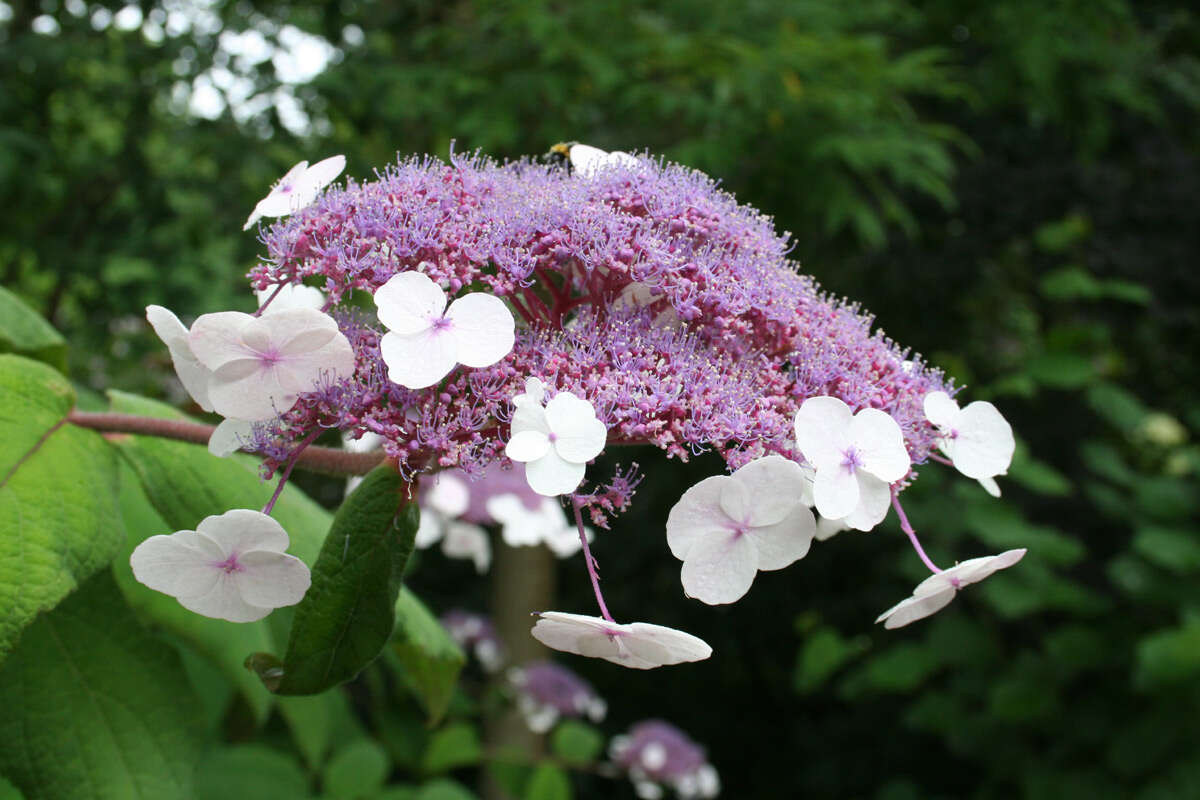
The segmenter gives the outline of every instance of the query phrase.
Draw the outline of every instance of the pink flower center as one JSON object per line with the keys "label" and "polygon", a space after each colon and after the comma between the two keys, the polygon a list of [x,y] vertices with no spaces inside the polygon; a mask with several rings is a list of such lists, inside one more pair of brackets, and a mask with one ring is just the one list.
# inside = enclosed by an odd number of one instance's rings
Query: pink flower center
{"label": "pink flower center", "polygon": [[843,453],[843,460],[841,465],[848,473],[853,474],[857,471],[857,469],[863,466],[858,450],[852,446],[846,449]]}
{"label": "pink flower center", "polygon": [[442,332],[450,329],[454,326],[450,319],[440,315],[432,320],[432,329],[436,332]]}
{"label": "pink flower center", "polygon": [[236,552],[221,562],[217,562],[212,565],[216,568],[222,570],[228,574],[243,571],[244,567],[238,562]]}

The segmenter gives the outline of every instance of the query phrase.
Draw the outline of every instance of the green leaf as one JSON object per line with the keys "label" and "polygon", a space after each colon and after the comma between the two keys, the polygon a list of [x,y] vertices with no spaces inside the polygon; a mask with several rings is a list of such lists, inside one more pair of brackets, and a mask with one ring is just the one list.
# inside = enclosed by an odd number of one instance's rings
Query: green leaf
{"label": "green leaf", "polygon": [[570,782],[566,773],[559,767],[549,764],[542,764],[534,772],[524,794],[525,800],[570,800],[572,794]]}
{"label": "green leaf", "polygon": [[283,673],[275,690],[282,694],[314,694],[351,679],[379,654],[394,630],[396,601],[403,571],[411,552],[418,523],[417,505],[407,500],[407,482],[392,468],[382,465],[371,472],[340,507],[313,569],[312,586],[296,609],[287,650],[282,662]]}
{"label": "green leaf", "polygon": [[416,800],[476,800],[476,795],[456,781],[449,779],[438,779],[424,784],[416,794]]}
{"label": "green leaf", "polygon": [[600,756],[604,747],[604,735],[594,727],[578,720],[566,719],[556,727],[551,737],[551,748],[554,754],[567,763],[583,765],[590,764]]}
{"label": "green leaf", "polygon": [[1051,496],[1066,496],[1072,492],[1072,484],[1063,474],[1049,465],[1032,457],[1025,446],[1022,444],[1017,447],[1008,475],[1019,484],[1036,493]]}
{"label": "green leaf", "polygon": [[806,640],[799,654],[793,680],[794,686],[799,693],[807,693],[820,689],[831,675],[852,659],[869,649],[870,641],[868,637],[862,635],[847,639],[836,629],[825,627],[810,634]]}
{"label": "green leaf", "polygon": [[1133,549],[1152,563],[1179,574],[1186,574],[1200,569],[1200,533],[1193,529],[1147,525],[1137,530],[1133,539]]}
{"label": "green leaf", "polygon": [[0,660],[12,648],[21,630],[41,612],[52,608],[86,578],[106,566],[121,545],[122,533],[117,509],[116,455],[99,434],[64,423],[75,397],[68,380],[47,365],[15,355],[0,355]]}
{"label": "green leaf", "polygon": [[66,372],[67,342],[49,323],[8,290],[0,286],[0,353],[12,353],[43,362],[61,372]]}
{"label": "green leaf", "polygon": [[1050,388],[1065,390],[1083,388],[1095,378],[1096,369],[1091,359],[1074,353],[1064,352],[1051,352],[1030,358],[1026,363],[1026,372],[1039,383]]}
{"label": "green leaf", "polygon": [[301,800],[310,796],[307,777],[294,758],[262,745],[244,745],[214,750],[201,764],[197,772],[197,800],[275,800],[282,798]]}
{"label": "green leaf", "polygon": [[0,769],[30,800],[86,798],[191,798],[195,760],[200,748],[200,710],[175,651],[148,634],[137,622],[106,571],[90,579],[58,607],[31,624],[0,672]]}
{"label": "green leaf", "polygon": [[1138,688],[1146,689],[1175,685],[1185,682],[1192,683],[1200,673],[1200,618],[1191,617],[1179,628],[1160,631],[1144,638],[1137,644],[1134,683]]}
{"label": "green leaf", "polygon": [[358,798],[373,794],[383,786],[391,766],[387,754],[379,744],[368,738],[362,738],[343,747],[332,756],[323,773],[323,788],[326,795],[337,798]]}
{"label": "green leaf", "polygon": [[[348,704],[344,693],[340,690],[307,696],[277,696],[275,700],[280,713],[291,732],[293,740],[310,768],[317,768],[322,764],[329,749],[339,735],[354,735],[359,724]],[[265,689],[254,675],[239,666],[242,675],[256,684],[259,692],[266,693]]]}
{"label": "green leaf", "polygon": [[449,725],[437,731],[431,739],[423,759],[423,768],[426,772],[435,774],[453,769],[478,763],[482,757],[483,752],[478,733],[472,724],[463,722]]}
{"label": "green leaf", "polygon": [[24,797],[20,791],[8,781],[0,775],[0,800],[24,800]]}
{"label": "green leaf", "polygon": [[411,591],[403,587],[396,603],[396,624],[391,646],[403,671],[403,677],[429,715],[431,724],[435,724],[444,714],[451,700],[458,676],[466,662],[466,655],[437,619]]}

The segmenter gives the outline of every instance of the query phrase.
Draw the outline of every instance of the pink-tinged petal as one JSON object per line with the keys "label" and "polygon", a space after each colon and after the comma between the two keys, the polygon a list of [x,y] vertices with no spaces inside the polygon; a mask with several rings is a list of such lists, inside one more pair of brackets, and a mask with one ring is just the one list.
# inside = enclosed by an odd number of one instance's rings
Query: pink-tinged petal
{"label": "pink-tinged petal", "polygon": [[529,485],[536,493],[550,497],[575,492],[585,475],[585,464],[564,461],[551,447],[544,456],[537,460],[526,464],[526,479]]}
{"label": "pink-tinged petal", "polygon": [[972,559],[958,565],[947,572],[953,571],[958,579],[961,586],[981,581],[999,570],[1008,568],[1020,561],[1027,552],[1027,548],[1011,549],[995,556]]}
{"label": "pink-tinged petal", "polygon": [[429,507],[448,517],[457,517],[465,513],[470,504],[470,490],[465,481],[458,478],[451,474],[443,472],[433,476],[433,484],[425,498]]}
{"label": "pink-tinged petal", "polygon": [[853,416],[849,407],[842,400],[832,397],[821,396],[807,398],[796,413],[794,426],[797,444],[807,461],[819,471],[827,467],[840,465],[844,459],[844,453],[850,443],[849,432]]}
{"label": "pink-tinged petal", "polygon": [[597,419],[593,406],[589,401],[579,398],[570,392],[562,392],[549,401],[545,410],[547,423],[555,437],[554,446],[560,456],[571,462],[584,463],[596,457],[602,452],[607,440],[607,428]]}
{"label": "pink-tinged petal", "polygon": [[245,444],[250,441],[253,431],[254,422],[238,419],[226,419],[217,425],[209,439],[208,448],[210,453],[218,457],[227,457],[238,451]]}
{"label": "pink-tinged petal", "polygon": [[858,481],[854,473],[838,465],[825,468],[819,468],[815,474],[813,491],[816,508],[821,515],[829,518],[840,519],[849,516],[858,507],[860,498]]}
{"label": "pink-tinged petal", "polygon": [[285,530],[274,518],[260,512],[246,509],[234,509],[223,514],[206,517],[197,527],[197,533],[215,543],[225,556],[256,550],[283,553],[289,545],[290,540]]}
{"label": "pink-tinged petal", "polygon": [[637,669],[654,669],[671,662],[671,652],[660,643],[652,639],[640,639],[628,634],[617,637],[618,654],[614,657],[607,657],[606,660],[628,668]]}
{"label": "pink-tinged petal", "polygon": [[703,480],[688,489],[670,511],[666,525],[667,542],[672,553],[677,559],[684,560],[697,541],[712,536],[718,536],[729,532],[731,525],[722,508],[720,501],[723,487],[733,480],[727,476],[715,476]]}
{"label": "pink-tinged petal", "polygon": [[242,337],[242,329],[256,320],[251,315],[238,312],[217,312],[200,316],[189,331],[188,342],[190,349],[200,363],[210,370],[215,371],[228,362],[257,356],[245,344]]}
{"label": "pink-tinged petal", "polygon": [[323,380],[334,381],[338,378],[350,378],[355,372],[355,355],[353,349],[344,335],[336,331],[334,336],[324,345],[310,352],[289,355],[280,360],[275,367],[275,372],[281,386],[285,390],[296,393],[312,392]]}
{"label": "pink-tinged petal", "polygon": [[990,477],[1006,473],[1011,463],[1015,448],[1015,441],[1011,426],[991,403],[984,401],[974,401],[961,412],[958,421],[957,436],[951,443],[952,460],[956,468],[966,476],[977,479]]}
{"label": "pink-tinged petal", "polygon": [[911,463],[899,425],[889,414],[874,408],[867,408],[858,412],[852,421],[850,437],[859,454],[863,470],[889,483],[899,480],[908,473]]}
{"label": "pink-tinged petal", "polygon": [[440,319],[446,307],[447,299],[442,289],[424,273],[412,271],[395,274],[375,292],[374,299],[381,323],[394,333],[405,335],[417,334],[430,328],[435,320]]}
{"label": "pink-tinged petal", "polygon": [[182,606],[195,613],[205,616],[237,623],[254,622],[267,616],[274,609],[251,605],[242,598],[231,574],[220,571],[221,578],[215,586],[205,594],[177,598]]}
{"label": "pink-tinged petal", "polygon": [[926,395],[923,401],[923,409],[927,420],[935,426],[947,430],[956,427],[956,422],[959,411],[959,405],[945,391],[936,391]]}
{"label": "pink-tinged petal", "polygon": [[681,580],[685,593],[689,596],[711,605],[732,603],[746,594],[752,584],[758,569],[758,553],[754,542],[747,536],[725,531],[723,535],[705,537],[696,541],[689,550],[681,570]]}
{"label": "pink-tinged petal", "polygon": [[440,331],[429,329],[410,335],[392,332],[385,334],[380,343],[382,357],[388,368],[389,380],[410,389],[420,389],[435,385],[453,370],[457,363],[453,339]]}
{"label": "pink-tinged petal", "polygon": [[267,196],[258,202],[242,230],[247,229],[262,217],[278,217],[288,215],[292,210],[292,194],[308,168],[308,161],[301,161],[292,167],[274,186]]}
{"label": "pink-tinged petal", "polygon": [[472,368],[482,368],[497,363],[511,352],[515,341],[515,321],[511,312],[500,298],[486,293],[472,293],[461,297],[451,303],[445,315],[451,324],[450,332],[457,344],[458,362]]}
{"label": "pink-tinged petal", "polygon": [[273,418],[291,409],[298,398],[298,394],[286,391],[279,383],[274,370],[260,361],[248,359],[229,362],[215,371],[210,382],[209,393],[215,411],[223,416],[239,419],[262,420]]}
{"label": "pink-tinged petal", "polygon": [[513,461],[522,462],[532,462],[542,458],[548,453],[551,447],[550,441],[546,434],[537,430],[526,430],[514,434],[506,445],[504,454]]}
{"label": "pink-tinged petal", "polygon": [[214,561],[219,561],[211,543],[199,541],[196,533],[192,531],[182,531],[169,535],[150,536],[136,547],[130,557],[130,564],[135,578],[141,583],[156,591],[177,597],[181,595],[200,595],[208,592],[220,579],[221,571],[213,566]]}
{"label": "pink-tinged petal", "polygon": [[257,322],[267,329],[270,343],[269,347],[278,355],[289,356],[307,353],[320,349],[340,333],[336,321],[328,315],[318,310],[307,308],[293,308],[263,315]]}
{"label": "pink-tinged petal", "polygon": [[446,525],[445,535],[442,540],[442,551],[448,557],[472,560],[479,574],[485,573],[490,565],[491,557],[491,549],[490,540],[486,532],[478,526],[460,522],[451,522]]}
{"label": "pink-tinged petal", "polygon": [[877,618],[876,623],[883,622],[886,629],[895,629],[931,615],[942,609],[952,601],[956,593],[953,587],[947,587],[935,593],[922,596],[915,596],[907,598],[883,613]]}
{"label": "pink-tinged petal", "polygon": [[337,178],[345,168],[346,160],[344,155],[335,155],[318,162],[306,169],[301,178],[301,184],[298,189],[302,196],[308,198],[303,207],[311,203],[320,192]]}
{"label": "pink-tinged petal", "polygon": [[890,485],[863,471],[859,471],[856,476],[859,490],[859,501],[853,512],[841,519],[848,527],[862,531],[870,531],[886,518],[891,501]]}
{"label": "pink-tinged petal", "polygon": [[746,525],[752,514],[753,501],[748,486],[730,477],[722,483],[719,501],[721,514],[735,525]]}
{"label": "pink-tinged petal", "polygon": [[234,582],[243,599],[250,605],[268,608],[276,608],[294,605],[303,598],[311,583],[311,575],[308,567],[299,559],[290,555],[253,549],[238,556],[239,571],[231,573]]}
{"label": "pink-tinged petal", "polygon": [[679,630],[649,623],[636,622],[627,625],[630,635],[626,638],[626,642],[634,639],[653,642],[666,649],[670,658],[661,663],[666,665],[703,660],[711,656],[712,648],[700,638]]}
{"label": "pink-tinged petal", "polygon": [[806,482],[803,469],[795,462],[778,455],[770,455],[750,462],[733,473],[732,478],[747,488],[752,501],[749,507],[749,524],[756,526],[772,525],[781,521],[791,514],[804,493]]}
{"label": "pink-tinged petal", "polygon": [[211,376],[211,370],[201,364],[190,348],[187,329],[173,312],[161,306],[151,305],[146,308],[146,316],[155,332],[168,348],[176,373],[188,394],[206,411],[211,412],[213,410],[209,396],[208,387]]}
{"label": "pink-tinged petal", "polygon": [[758,552],[758,569],[765,571],[783,569],[807,555],[816,532],[816,523],[812,511],[803,505],[796,504],[792,512],[781,521],[772,525],[751,528],[746,535],[754,542]]}
{"label": "pink-tinged petal", "polygon": [[561,612],[545,612],[540,614],[531,632],[533,637],[552,649],[575,654],[610,659],[619,654],[615,636],[608,636],[607,631],[621,631],[626,627],[599,618]]}
{"label": "pink-tinged petal", "polygon": [[956,588],[951,578],[956,577],[955,568],[951,568],[931,575],[917,585],[913,592],[913,597],[921,597],[938,593],[947,588]]}

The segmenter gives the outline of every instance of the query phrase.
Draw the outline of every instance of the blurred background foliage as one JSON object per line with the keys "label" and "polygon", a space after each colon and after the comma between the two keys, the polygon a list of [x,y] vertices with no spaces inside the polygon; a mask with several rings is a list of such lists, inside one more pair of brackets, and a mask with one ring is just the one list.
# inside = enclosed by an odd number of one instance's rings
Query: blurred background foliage
{"label": "blurred background foliage", "polygon": [[[1115,0],[955,0],[596,2],[421,0],[406,2],[9,2],[0,4],[0,271],[5,285],[50,319],[71,341],[70,370],[81,387],[175,396],[165,350],[145,331],[143,306],[156,302],[190,315],[252,305],[242,276],[261,248],[240,226],[252,205],[292,162],[345,152],[351,177],[364,178],[402,153],[479,149],[500,159],[540,153],[560,139],[661,154],[707,172],[795,235],[794,257],[830,291],[861,301],[895,339],[929,356],[968,386],[968,397],[996,401],[1023,440],[1001,502],[932,464],[904,499],[935,560],[947,562],[1027,544],[1030,556],[930,620],[891,634],[870,627],[872,618],[908,593],[922,569],[896,528],[840,535],[785,572],[760,575],[747,599],[715,610],[684,599],[661,531],[666,512],[686,486],[716,469],[708,459],[660,470],[652,453],[638,454],[649,475],[631,513],[597,543],[611,604],[702,635],[718,654],[700,666],[633,676],[602,663],[570,662],[607,697],[615,726],[650,715],[669,717],[707,746],[730,797],[1200,797],[1200,400],[1196,395],[1200,334],[1200,218],[1200,19],[1188,3]],[[218,775],[287,773],[277,780],[331,786],[363,774],[453,774],[470,785],[481,756],[470,707],[451,707],[450,726],[424,733],[418,715],[373,703],[388,687],[368,681],[325,717],[324,731],[372,730],[354,752],[289,754],[271,724],[217,708]],[[415,574],[411,583],[435,609],[485,603],[488,588],[457,564]],[[560,608],[588,609],[587,583],[576,560],[560,567]],[[614,797],[612,783],[585,774],[573,784],[579,797]],[[461,797],[460,787],[435,782],[404,797]],[[527,780],[526,796],[559,797],[556,779]]]}

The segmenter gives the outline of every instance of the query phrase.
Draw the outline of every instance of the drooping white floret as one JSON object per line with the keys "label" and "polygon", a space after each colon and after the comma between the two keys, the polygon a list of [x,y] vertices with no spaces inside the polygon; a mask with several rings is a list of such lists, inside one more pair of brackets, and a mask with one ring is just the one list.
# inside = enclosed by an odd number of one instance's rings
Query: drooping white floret
{"label": "drooping white floret", "polygon": [[600,658],[630,668],[649,669],[661,666],[708,659],[712,652],[711,647],[699,638],[671,628],[641,622],[621,624],[597,617],[559,612],[542,612],[531,634],[548,647],[573,654]]}

